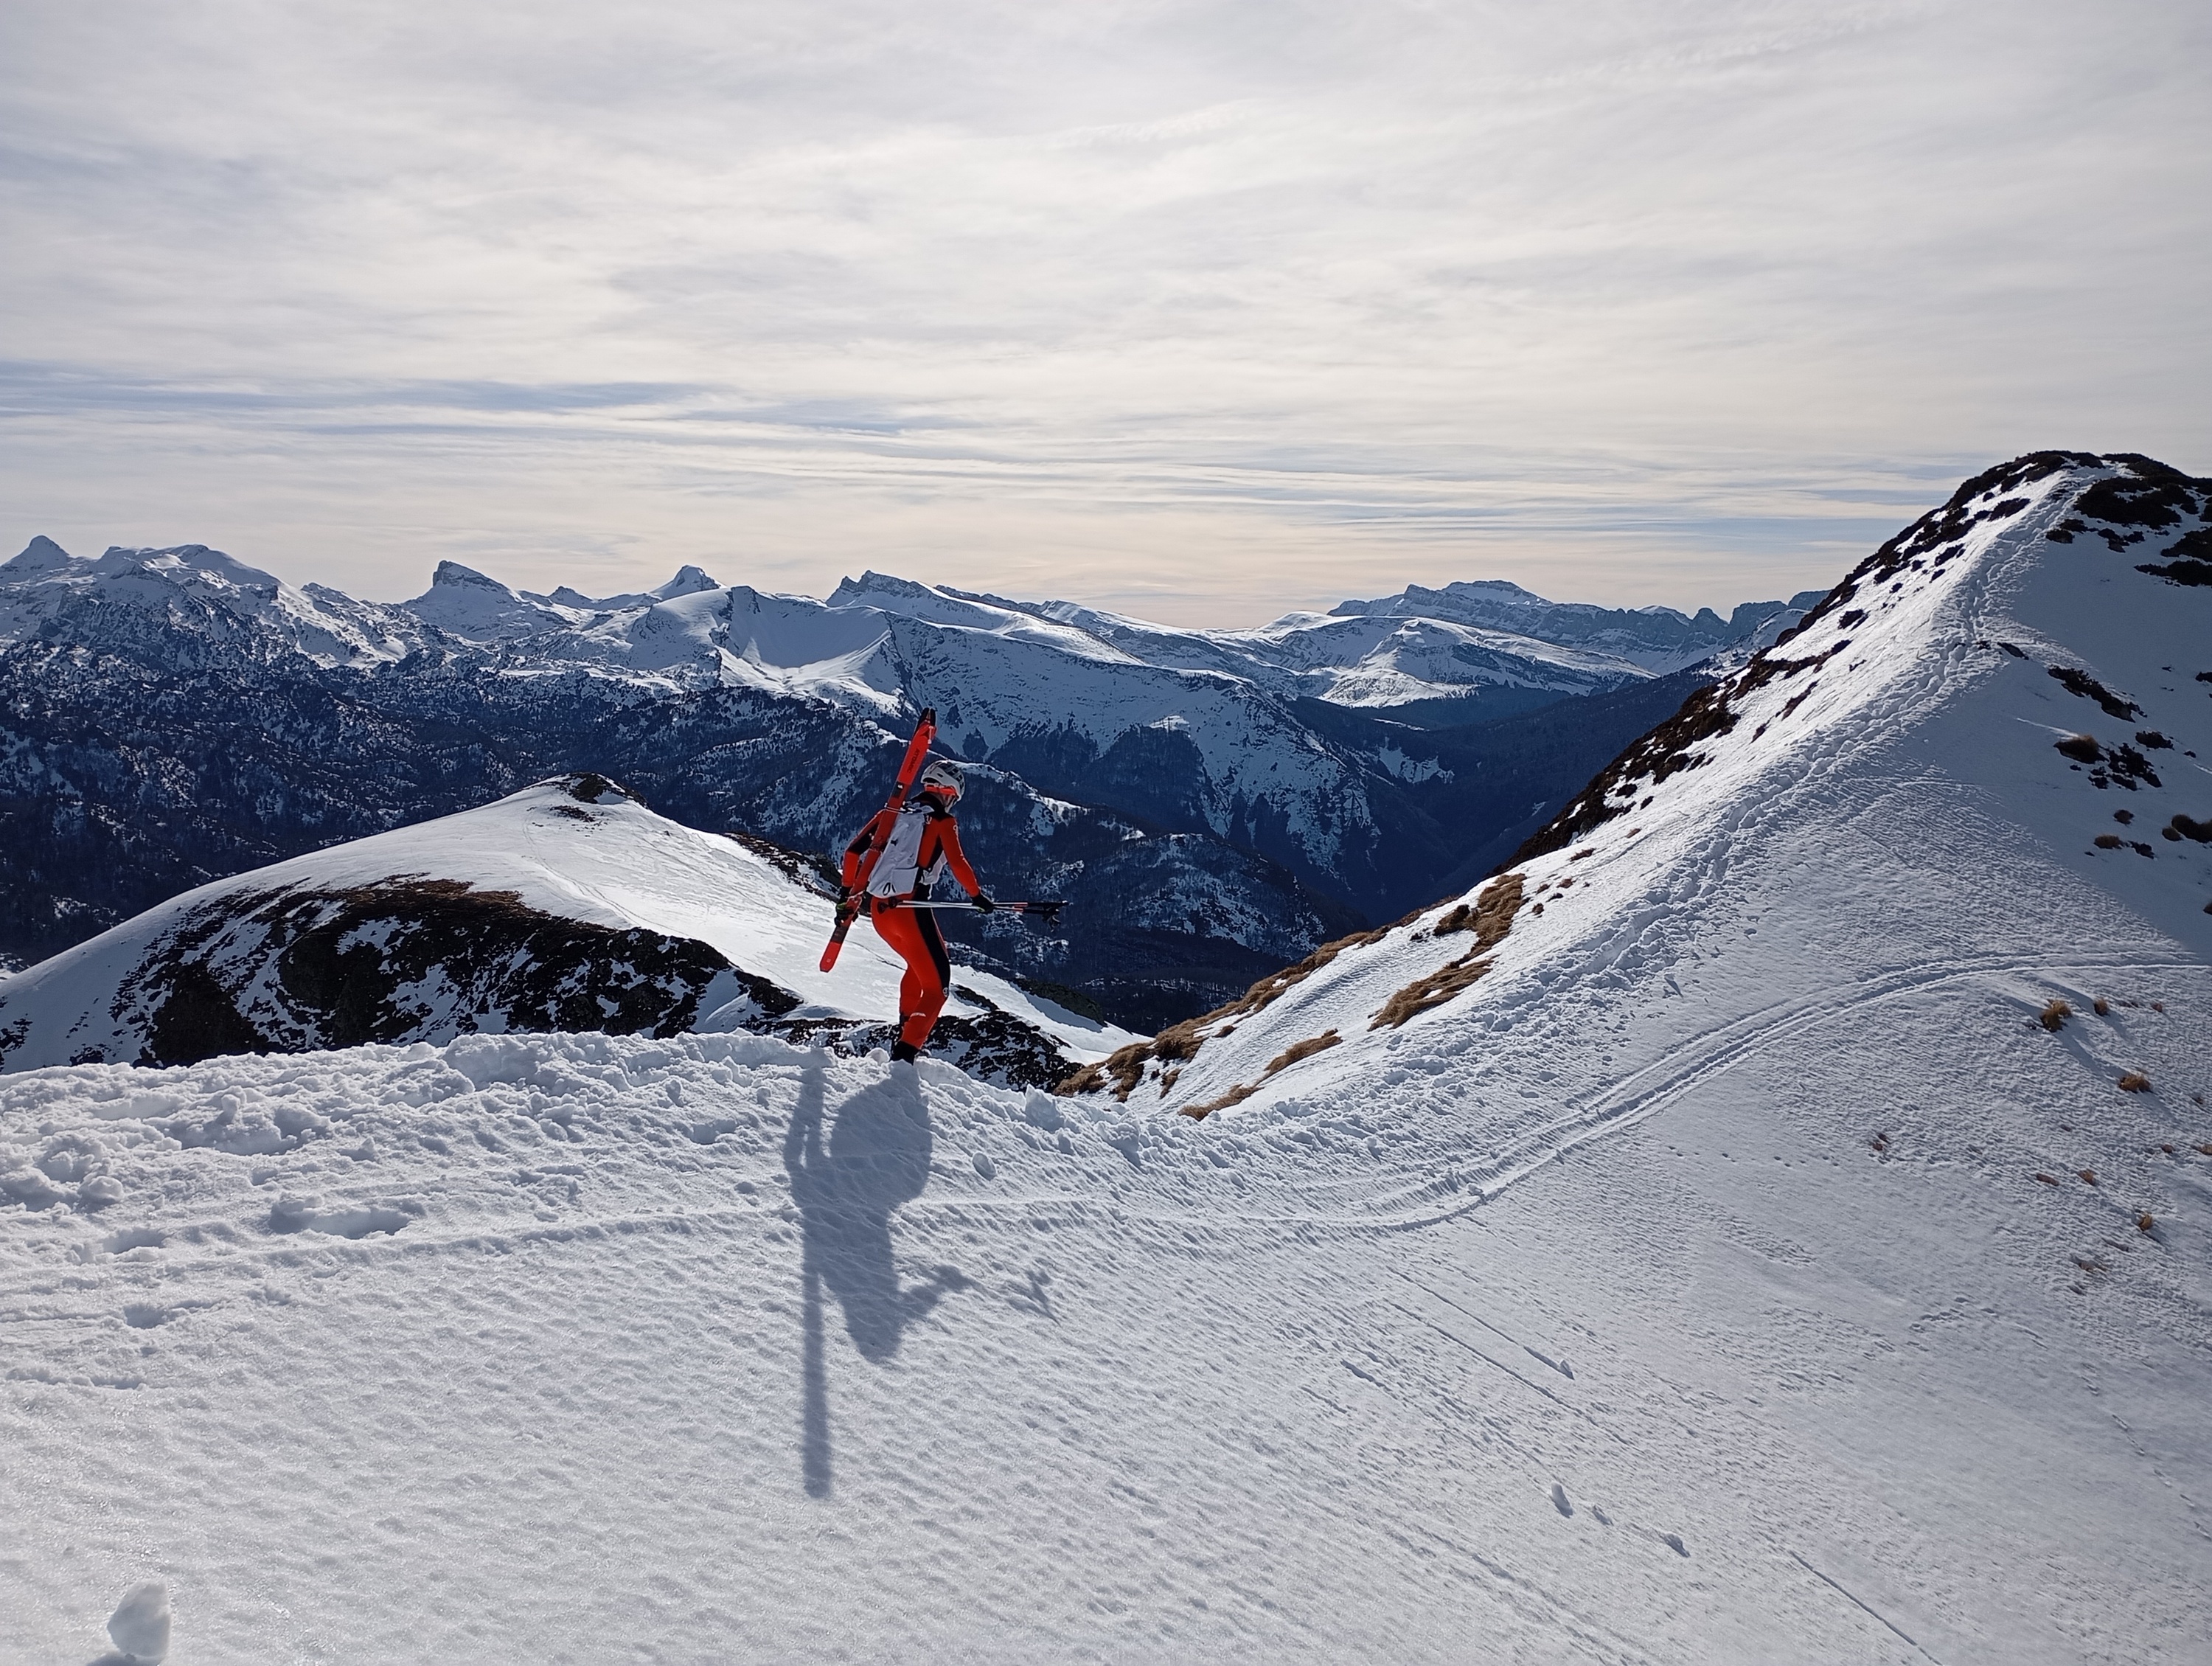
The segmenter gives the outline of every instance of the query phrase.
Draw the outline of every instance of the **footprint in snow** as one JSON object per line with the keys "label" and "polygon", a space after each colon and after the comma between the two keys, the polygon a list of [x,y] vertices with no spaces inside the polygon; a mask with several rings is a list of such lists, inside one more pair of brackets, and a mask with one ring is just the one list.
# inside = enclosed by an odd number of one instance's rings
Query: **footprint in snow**
{"label": "footprint in snow", "polygon": [[271,1208],[267,1220],[268,1230],[277,1234],[292,1234],[310,1230],[357,1240],[376,1233],[397,1234],[420,1212],[420,1205],[371,1205],[324,1208],[317,1200],[280,1197]]}

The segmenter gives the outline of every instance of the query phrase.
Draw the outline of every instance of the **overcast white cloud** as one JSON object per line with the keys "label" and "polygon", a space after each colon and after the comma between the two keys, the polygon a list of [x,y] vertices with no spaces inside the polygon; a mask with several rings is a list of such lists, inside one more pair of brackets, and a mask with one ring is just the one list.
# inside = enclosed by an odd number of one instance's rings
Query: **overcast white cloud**
{"label": "overcast white cloud", "polygon": [[2212,337],[2203,300],[2212,149],[2212,13],[2178,0],[1809,5],[1711,0],[1018,4],[371,5],[14,0],[0,14],[7,283],[0,292],[0,533],[81,544],[203,539],[285,574],[399,596],[448,555],[529,585],[629,588],[696,559],[726,578],[817,593],[860,567],[1222,623],[1450,577],[1504,576],[1571,599],[1721,604],[1832,581],[1845,562],[1972,466],[2045,444],[2142,450],[2212,470]]}

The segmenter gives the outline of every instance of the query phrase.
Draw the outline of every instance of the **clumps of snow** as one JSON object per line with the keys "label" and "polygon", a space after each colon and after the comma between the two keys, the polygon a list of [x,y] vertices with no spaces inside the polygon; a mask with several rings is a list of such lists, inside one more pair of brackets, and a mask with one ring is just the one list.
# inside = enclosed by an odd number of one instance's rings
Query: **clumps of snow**
{"label": "clumps of snow", "polygon": [[137,1666],[158,1666],[167,1657],[171,1639],[171,1612],[166,1584],[157,1581],[146,1581],[130,1588],[106,1624],[108,1635],[122,1655]]}

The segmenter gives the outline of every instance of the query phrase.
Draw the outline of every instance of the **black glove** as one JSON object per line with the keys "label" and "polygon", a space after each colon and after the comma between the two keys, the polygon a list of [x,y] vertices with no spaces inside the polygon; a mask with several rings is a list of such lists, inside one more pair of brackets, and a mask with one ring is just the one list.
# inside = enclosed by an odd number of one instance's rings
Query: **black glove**
{"label": "black glove", "polygon": [[987,892],[977,892],[971,900],[974,907],[979,913],[988,914],[994,911],[996,906],[993,898]]}

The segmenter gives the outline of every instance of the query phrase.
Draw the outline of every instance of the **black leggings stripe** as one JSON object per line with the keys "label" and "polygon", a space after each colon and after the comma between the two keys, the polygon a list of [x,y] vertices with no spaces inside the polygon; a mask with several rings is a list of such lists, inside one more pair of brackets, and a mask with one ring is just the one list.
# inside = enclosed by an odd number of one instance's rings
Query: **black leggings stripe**
{"label": "black leggings stripe", "polygon": [[941,984],[950,988],[950,961],[933,911],[916,909],[915,915],[922,939],[929,950]]}

